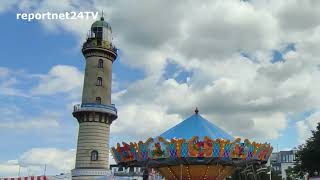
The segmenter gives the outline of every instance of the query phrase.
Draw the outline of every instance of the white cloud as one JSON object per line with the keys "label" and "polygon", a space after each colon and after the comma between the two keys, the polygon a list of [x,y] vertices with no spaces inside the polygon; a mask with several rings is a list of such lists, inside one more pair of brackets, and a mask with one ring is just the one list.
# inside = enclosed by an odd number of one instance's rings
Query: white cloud
{"label": "white cloud", "polygon": [[300,121],[299,120],[296,124],[296,126],[298,133],[299,143],[304,144],[307,138],[308,139],[312,135],[311,131],[316,130],[317,125],[320,123],[320,113],[319,111],[312,114],[304,120]]}
{"label": "white cloud", "polygon": [[34,148],[22,154],[19,158],[19,163],[21,166],[25,166],[29,164],[32,165],[42,165],[46,164],[49,168],[50,170],[50,167],[55,169],[61,172],[65,172],[69,171],[74,167],[75,159],[75,150],[63,150],[55,148]]}
{"label": "white cloud", "polygon": [[20,90],[14,87],[16,84],[17,86],[18,80],[14,78],[10,78],[8,79],[0,82],[0,95],[13,96],[25,96],[26,98],[26,95]]}
{"label": "white cloud", "polygon": [[33,117],[29,118],[24,117],[22,120],[20,116],[16,119],[12,117],[14,116],[10,116],[11,118],[6,119],[8,118],[3,119],[0,123],[0,129],[12,129],[27,130],[44,129],[57,128],[60,126],[59,121],[57,115],[50,113],[37,117]]}
{"label": "white cloud", "polygon": [[[170,127],[165,122],[170,121],[170,119],[163,121],[159,124],[157,120],[162,118],[161,114],[155,114],[160,117],[156,119],[146,117],[146,112],[165,112],[169,115],[180,115],[180,117],[186,117],[191,114],[195,106],[199,107],[202,114],[207,115],[208,119],[219,125],[227,131],[236,136],[241,136],[263,140],[277,139],[281,133],[287,126],[287,116],[292,112],[299,112],[310,109],[319,105],[319,98],[316,94],[319,87],[314,82],[320,81],[319,71],[293,56],[286,57],[286,62],[280,64],[262,63],[255,63],[236,56],[227,60],[219,62],[205,62],[200,66],[193,70],[194,74],[188,83],[179,83],[173,79],[163,79],[163,77],[153,76],[134,83],[125,90],[117,94],[113,101],[119,104],[122,109],[132,109],[132,112],[138,112],[139,118],[135,116],[129,116],[130,112],[125,112],[119,111],[119,121],[125,121],[122,125],[122,132],[128,133],[132,124],[126,125],[127,121],[142,125],[148,121],[148,129],[158,130]],[[157,107],[162,107],[162,110],[158,110]],[[150,108],[143,108],[144,105]],[[120,116],[125,113],[125,117]],[[139,132],[130,133],[135,134]]]}
{"label": "white cloud", "polygon": [[181,49],[185,59],[192,58],[215,60],[223,60],[225,56],[229,56],[237,52],[253,52],[260,49],[268,49],[274,47],[277,43],[278,30],[276,25],[276,21],[270,13],[257,9],[249,3],[242,3],[239,1],[205,1],[191,9],[183,30],[187,37],[181,41]]}
{"label": "white cloud", "polygon": [[319,1],[309,0],[303,1],[295,0],[291,0],[284,4],[282,3],[281,9],[279,9],[279,11],[277,15],[279,18],[280,25],[284,30],[295,31],[297,31],[296,32],[309,30],[319,26],[320,20],[320,14],[319,9],[318,9],[320,5]]}
{"label": "white cloud", "polygon": [[9,73],[9,69],[4,67],[0,67],[0,78],[3,78],[7,77]]}
{"label": "white cloud", "polygon": [[52,95],[58,93],[70,93],[70,95],[74,95],[75,94],[79,95],[80,93],[79,89],[81,89],[83,82],[83,73],[73,66],[61,65],[57,65],[53,67],[52,67],[48,73],[48,74],[44,75],[40,75],[40,81],[37,86],[33,88],[32,93],[32,94],[37,95]]}
{"label": "white cloud", "polygon": [[[34,98],[40,95],[53,95],[61,93],[67,94],[70,98],[74,99],[78,99],[81,94],[83,82],[83,73],[73,66],[65,65],[56,65],[51,68],[47,74],[35,74],[26,72],[22,70],[17,70],[9,69],[4,67],[0,67],[0,95],[5,96],[20,96],[25,97]],[[32,82],[37,81],[35,85]]]}
{"label": "white cloud", "polygon": [[12,70],[5,67],[0,67],[0,95],[7,96],[16,96],[29,97],[28,95],[18,88],[16,86],[21,82],[20,78],[24,76],[24,73],[20,72],[19,70],[15,71],[12,71]]}
{"label": "white cloud", "polygon": [[[265,133],[265,139],[275,139],[279,137],[280,136],[279,132],[287,127],[287,120],[285,115],[286,114],[274,112],[276,113],[271,114],[268,116],[258,117],[254,117],[253,119],[254,125],[255,123],[254,130],[257,131],[253,134],[255,134],[263,132]],[[276,122],[276,127],[275,125]]]}
{"label": "white cloud", "polygon": [[126,135],[130,135],[133,139],[138,140],[142,140],[139,138],[145,138],[158,136],[162,132],[166,130],[165,128],[169,128],[178,123],[181,119],[179,115],[175,114],[170,115],[166,114],[166,107],[163,107],[151,104],[139,104],[141,105],[133,104],[127,104],[123,106],[119,106],[119,119],[115,121],[112,125],[111,132],[115,135],[120,138],[124,131]]}
{"label": "white cloud", "polygon": [[75,158],[75,150],[66,150],[54,148],[33,148],[21,154],[17,160],[12,160],[5,162],[0,163],[0,176],[7,177],[13,177],[18,175],[20,165],[20,176],[37,175],[43,174],[45,166],[46,164],[46,170],[47,174],[52,175],[64,172],[64,173],[68,173],[74,168]]}
{"label": "white cloud", "polygon": [[18,3],[18,0],[13,0],[11,1],[2,1],[0,4],[0,13],[2,13],[9,10],[15,5]]}
{"label": "white cloud", "polygon": [[6,177],[9,176],[17,175],[19,171],[19,165],[17,165],[16,161],[7,161],[9,162],[0,163],[0,167],[1,171],[0,172],[0,176]]}

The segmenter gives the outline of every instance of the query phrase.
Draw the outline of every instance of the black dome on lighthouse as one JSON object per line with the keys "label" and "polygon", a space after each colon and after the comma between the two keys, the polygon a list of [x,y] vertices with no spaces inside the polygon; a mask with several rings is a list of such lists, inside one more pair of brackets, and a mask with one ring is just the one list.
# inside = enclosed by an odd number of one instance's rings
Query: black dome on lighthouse
{"label": "black dome on lighthouse", "polygon": [[100,20],[95,21],[91,26],[91,30],[92,29],[96,27],[103,27],[111,30],[111,27],[109,23],[105,21],[104,22],[104,17],[101,17]]}

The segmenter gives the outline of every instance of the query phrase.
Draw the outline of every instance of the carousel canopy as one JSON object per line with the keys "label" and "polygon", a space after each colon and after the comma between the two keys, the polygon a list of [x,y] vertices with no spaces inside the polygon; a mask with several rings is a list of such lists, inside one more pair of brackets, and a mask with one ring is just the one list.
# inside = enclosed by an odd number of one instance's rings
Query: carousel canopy
{"label": "carousel canopy", "polygon": [[207,136],[213,139],[217,139],[219,138],[224,139],[228,139],[231,141],[235,139],[234,137],[230,135],[226,132],[207,120],[201,116],[198,112],[198,110],[196,110],[194,115],[191,116],[175,126],[160,135],[162,137],[166,139],[179,138],[190,139],[195,135],[202,139],[206,136]]}
{"label": "carousel canopy", "polygon": [[167,179],[223,179],[233,173],[236,168],[242,168],[250,166],[258,166],[267,163],[273,148],[267,143],[250,142],[247,138],[243,141],[239,138],[236,139],[198,114],[198,109],[196,113],[172,128],[162,134],[156,138],[150,138],[144,142],[140,141],[136,143],[127,143],[123,142],[121,147],[119,142],[116,147],[112,147],[111,151],[116,162],[121,166],[134,166],[141,167],[156,168],[161,175]]}

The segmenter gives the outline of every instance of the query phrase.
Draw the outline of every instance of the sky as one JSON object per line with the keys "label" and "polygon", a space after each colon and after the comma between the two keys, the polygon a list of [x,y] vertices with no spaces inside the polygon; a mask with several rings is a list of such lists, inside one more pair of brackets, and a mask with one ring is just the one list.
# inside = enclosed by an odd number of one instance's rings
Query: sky
{"label": "sky", "polygon": [[30,22],[16,18],[17,13],[88,11],[99,12],[104,11],[105,20],[111,24],[113,32],[113,41],[119,50],[119,56],[113,64],[112,101],[118,108],[118,118],[111,126],[111,145],[124,141],[144,140],[158,135],[193,114],[194,108],[198,107],[201,115],[232,135],[260,142],[270,142],[276,151],[292,149],[303,143],[310,135],[320,121],[320,25],[320,0],[251,0],[247,1],[233,0],[205,0],[200,2],[190,1],[148,0],[118,1],[106,0],[89,1],[81,0],[12,0],[0,2],[1,39],[0,54],[0,177],[17,176],[20,165],[21,176],[43,174],[45,163],[48,174],[68,173],[74,166],[78,124],[72,116],[73,105],[80,103],[83,82],[84,66],[84,59],[81,53],[81,46],[94,19],[82,20],[35,20]]}

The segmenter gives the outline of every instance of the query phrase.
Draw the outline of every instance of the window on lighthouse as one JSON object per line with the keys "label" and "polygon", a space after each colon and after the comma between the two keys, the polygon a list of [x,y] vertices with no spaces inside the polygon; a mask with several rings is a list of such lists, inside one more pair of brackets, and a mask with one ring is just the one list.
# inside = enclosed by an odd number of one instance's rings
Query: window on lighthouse
{"label": "window on lighthouse", "polygon": [[93,30],[94,33],[96,38],[101,39],[102,39],[103,35],[103,28],[101,27],[94,27]]}
{"label": "window on lighthouse", "polygon": [[98,64],[98,68],[103,68],[103,60],[101,59],[99,59]]}
{"label": "window on lighthouse", "polygon": [[96,102],[97,104],[101,104],[101,97],[96,97]]}
{"label": "window on lighthouse", "polygon": [[92,150],[94,151],[91,151],[91,161],[97,161],[98,159],[98,152],[96,150]]}
{"label": "window on lighthouse", "polygon": [[98,76],[96,86],[102,86],[102,79],[103,78],[99,77]]}

